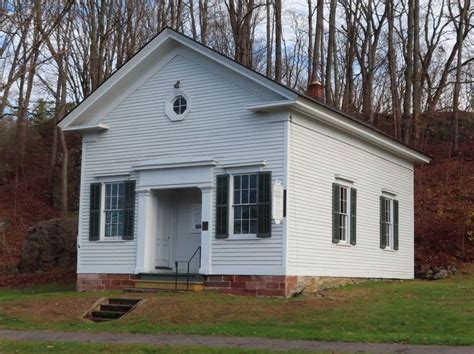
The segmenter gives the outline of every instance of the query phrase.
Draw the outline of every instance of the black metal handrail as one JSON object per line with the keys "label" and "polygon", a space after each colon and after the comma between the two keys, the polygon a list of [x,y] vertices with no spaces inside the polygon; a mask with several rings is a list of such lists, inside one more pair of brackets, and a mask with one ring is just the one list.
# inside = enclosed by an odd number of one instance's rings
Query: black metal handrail
{"label": "black metal handrail", "polygon": [[199,246],[195,251],[191,257],[186,261],[175,261],[175,291],[177,291],[178,285],[178,279],[179,273],[178,271],[179,263],[187,263],[186,284],[186,291],[190,290],[189,289],[190,264],[192,260],[193,260],[197,253],[199,253],[199,266],[201,263],[201,246]]}

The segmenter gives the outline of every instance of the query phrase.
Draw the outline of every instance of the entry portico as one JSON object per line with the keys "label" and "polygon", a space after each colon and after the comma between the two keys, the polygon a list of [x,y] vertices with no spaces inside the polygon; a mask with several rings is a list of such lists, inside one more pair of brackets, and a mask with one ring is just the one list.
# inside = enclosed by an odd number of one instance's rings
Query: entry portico
{"label": "entry portico", "polygon": [[[198,189],[201,194],[200,203],[201,207],[200,214],[201,218],[199,226],[194,218],[196,214],[191,213],[191,220],[186,225],[193,225],[196,231],[195,237],[200,237],[201,257],[198,271],[202,274],[209,274],[211,269],[211,241],[214,167],[218,164],[216,160],[210,159],[175,159],[173,160],[157,160],[144,163],[133,167],[137,177],[138,211],[137,252],[135,273],[154,273],[169,270],[177,271],[174,267],[174,261],[181,261],[189,259],[196,250],[192,248],[185,252],[182,248],[177,252],[169,252],[170,256],[166,264],[158,265],[157,261],[160,257],[160,248],[172,248],[173,245],[160,243],[159,235],[163,232],[170,232],[172,236],[165,236],[175,245],[177,233],[172,231],[174,223],[178,229],[177,223],[184,220],[177,220],[170,208],[177,212],[176,205],[174,208],[169,205],[174,202],[173,197],[168,195],[170,191],[180,192],[181,196],[191,193],[191,189]],[[178,254],[184,259],[177,259]],[[163,231],[164,227],[168,231]]]}

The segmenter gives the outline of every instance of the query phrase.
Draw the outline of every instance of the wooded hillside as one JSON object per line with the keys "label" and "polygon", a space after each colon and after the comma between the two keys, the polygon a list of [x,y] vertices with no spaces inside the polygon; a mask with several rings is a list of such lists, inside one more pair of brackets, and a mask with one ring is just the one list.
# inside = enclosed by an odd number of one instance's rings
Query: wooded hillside
{"label": "wooded hillside", "polygon": [[309,84],[317,81],[323,85],[325,102],[362,119],[434,157],[433,164],[416,169],[416,255],[418,263],[442,264],[473,260],[473,211],[474,53],[474,8],[469,0],[306,0],[292,1],[270,0],[167,0],[145,1],[111,0],[0,0],[0,272],[14,274],[27,230],[39,221],[76,213],[80,164],[80,146],[78,137],[65,135],[55,124],[95,89],[164,27],[168,26],[267,76],[303,93]]}

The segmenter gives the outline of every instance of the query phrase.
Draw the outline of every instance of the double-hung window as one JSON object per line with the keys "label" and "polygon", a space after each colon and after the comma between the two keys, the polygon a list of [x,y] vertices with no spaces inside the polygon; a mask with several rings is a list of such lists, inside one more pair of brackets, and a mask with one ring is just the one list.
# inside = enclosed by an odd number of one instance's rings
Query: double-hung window
{"label": "double-hung window", "polygon": [[122,181],[117,183],[105,183],[104,210],[105,221],[104,230],[104,238],[113,237],[122,237],[124,229],[124,213],[125,191],[125,185]]}
{"label": "double-hung window", "polygon": [[135,181],[124,181],[122,182],[105,182],[93,183],[90,186],[89,241],[112,240],[133,240],[134,236],[135,202]]}
{"label": "double-hung window", "polygon": [[385,205],[385,209],[384,218],[385,228],[386,248],[391,249],[393,248],[393,234],[394,236],[393,229],[393,200],[386,197],[384,201]]}
{"label": "double-hung window", "polygon": [[233,218],[234,222],[233,227],[233,234],[237,236],[246,235],[257,235],[257,220],[258,206],[257,202],[258,198],[257,179],[257,174],[243,174],[233,176]]}
{"label": "double-hung window", "polygon": [[347,243],[349,239],[349,226],[350,222],[349,217],[349,198],[350,194],[348,192],[348,187],[344,186],[339,186],[339,198],[338,202],[339,224],[339,238],[340,242]]}
{"label": "double-hung window", "polygon": [[335,183],[333,185],[333,243],[345,245],[356,245],[356,204],[357,192],[355,188],[346,185]]}
{"label": "double-hung window", "polygon": [[387,250],[398,250],[398,234],[399,204],[398,200],[390,197],[382,196],[380,198],[380,248]]}

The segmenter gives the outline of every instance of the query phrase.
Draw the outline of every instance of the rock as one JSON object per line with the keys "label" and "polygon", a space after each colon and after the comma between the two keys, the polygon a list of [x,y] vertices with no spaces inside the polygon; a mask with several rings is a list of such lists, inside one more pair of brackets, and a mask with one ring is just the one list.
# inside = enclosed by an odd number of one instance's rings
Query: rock
{"label": "rock", "polygon": [[426,264],[421,264],[420,269],[420,270],[425,271],[429,270],[430,269],[430,265],[425,263]]}
{"label": "rock", "polygon": [[440,269],[438,272],[433,275],[433,280],[435,280],[444,279],[448,277],[448,271],[444,269]]}
{"label": "rock", "polygon": [[18,266],[18,272],[25,273],[41,272],[56,269],[70,269],[76,266],[77,225],[77,217],[69,217],[44,221],[37,224],[29,230],[22,251],[21,257]]}
{"label": "rock", "polygon": [[455,275],[458,271],[457,267],[453,266],[452,265],[451,270],[452,274]]}

